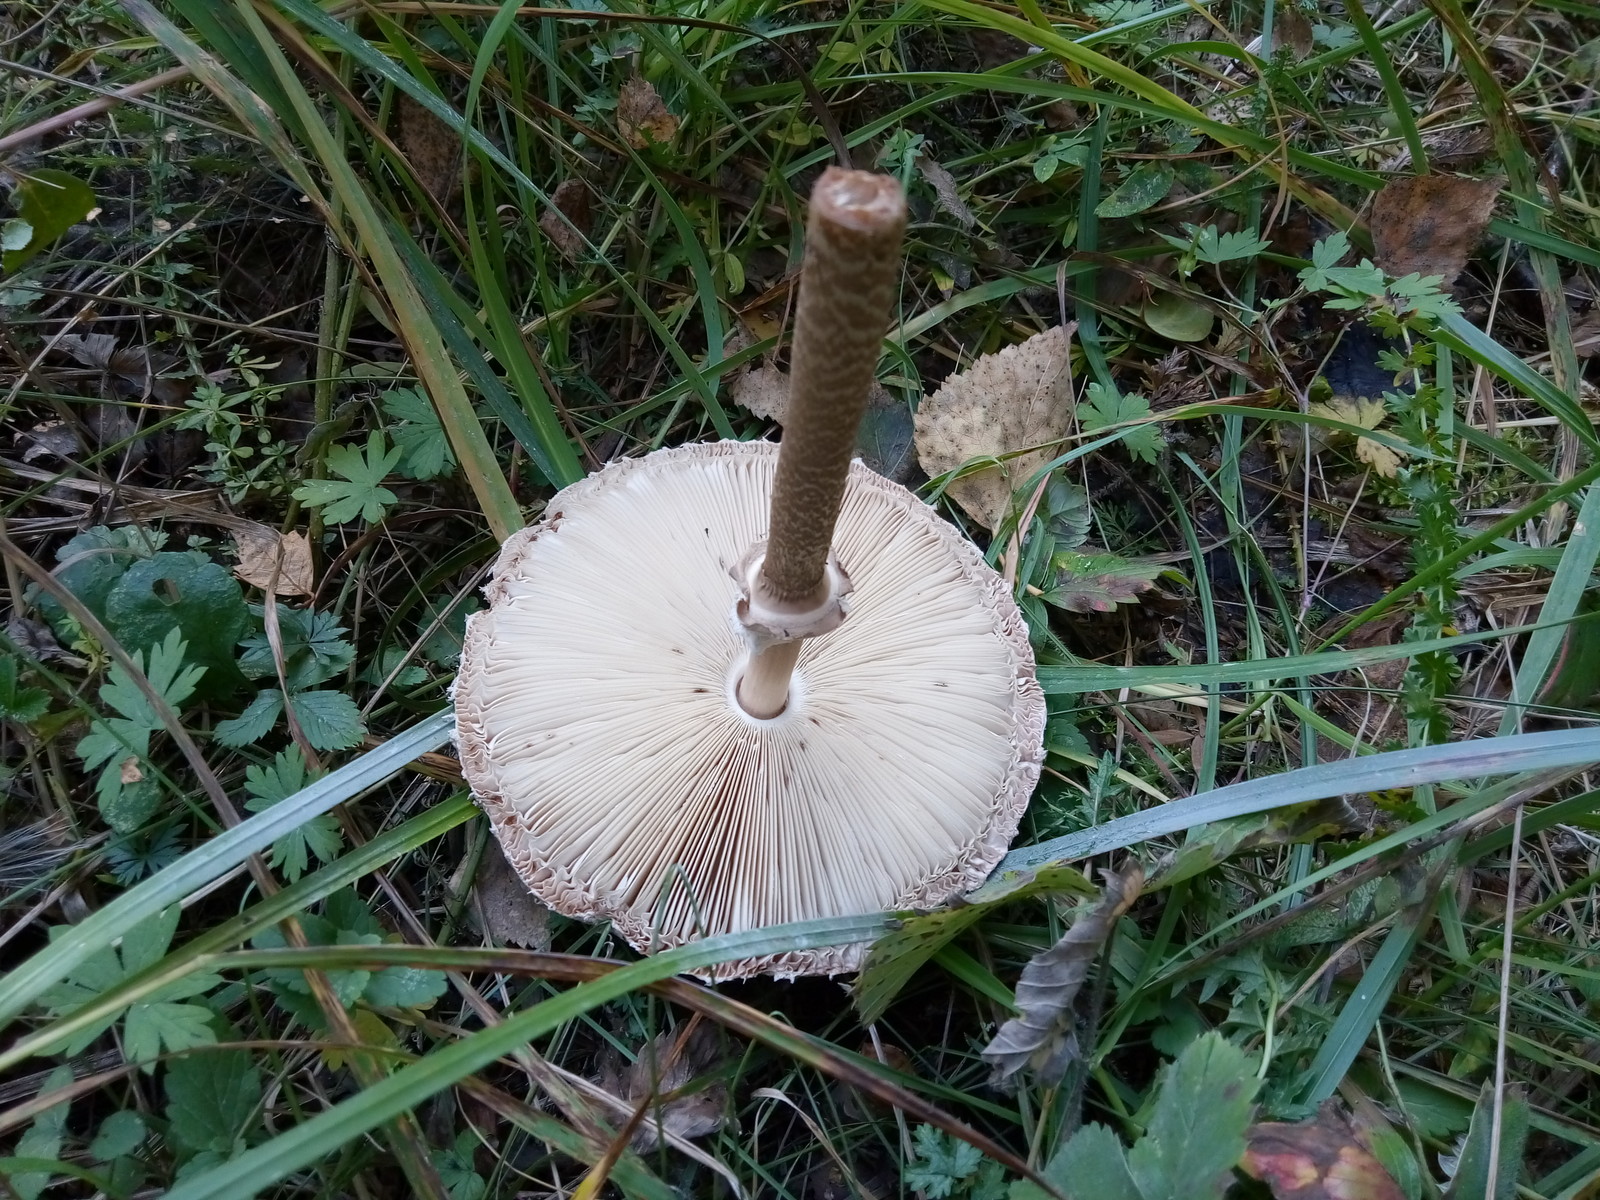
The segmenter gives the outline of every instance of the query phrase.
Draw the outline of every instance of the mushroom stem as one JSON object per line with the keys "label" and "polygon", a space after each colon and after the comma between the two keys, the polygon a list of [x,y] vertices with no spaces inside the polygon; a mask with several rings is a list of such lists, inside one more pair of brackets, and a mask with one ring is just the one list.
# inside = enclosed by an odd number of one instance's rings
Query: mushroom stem
{"label": "mushroom stem", "polygon": [[790,641],[771,643],[753,654],[738,684],[737,697],[740,705],[749,715],[758,719],[769,719],[780,714],[786,708],[791,680],[803,643],[803,638]]}
{"label": "mushroom stem", "polygon": [[[837,610],[838,596],[828,579],[827,562],[857,434],[873,382],[885,324],[898,278],[906,210],[903,192],[893,177],[829,167],[813,188],[792,348],[790,397],[773,488],[768,538],[759,572],[751,583],[749,600],[755,608],[801,616]],[[738,687],[739,703],[753,716],[770,718],[783,710],[799,649],[798,637],[758,638],[758,647]]]}

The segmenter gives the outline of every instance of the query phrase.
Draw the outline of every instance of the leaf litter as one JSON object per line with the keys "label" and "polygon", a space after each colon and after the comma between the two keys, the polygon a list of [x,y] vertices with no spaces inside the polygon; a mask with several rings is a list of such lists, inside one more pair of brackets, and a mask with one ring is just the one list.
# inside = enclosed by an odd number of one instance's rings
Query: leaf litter
{"label": "leaf litter", "polygon": [[1144,871],[1138,862],[1132,860],[1118,872],[1103,871],[1105,886],[1099,899],[1080,908],[1072,927],[1052,947],[1031,959],[1024,968],[1014,994],[1019,1015],[1006,1021],[980,1056],[993,1067],[992,1084],[1010,1083],[1025,1068],[1031,1067],[1038,1080],[1047,1087],[1060,1081],[1069,1066],[1080,1057],[1073,1005],[1093,965],[1108,942],[1117,923],[1137,899],[1144,884]]}
{"label": "leaf litter", "polygon": [[1439,276],[1447,289],[1454,283],[1483,236],[1504,180],[1498,177],[1479,179],[1445,175],[1403,177],[1386,184],[1374,199],[1370,218],[1376,263],[1392,276]]}
{"label": "leaf litter", "polygon": [[975,521],[992,530],[1002,524],[1012,507],[1014,491],[1059,452],[1058,444],[1069,435],[1074,407],[1069,353],[1073,326],[1051,328],[1023,342],[983,356],[922,401],[914,420],[916,452],[922,467],[931,477],[953,472],[978,459],[998,458],[997,462],[950,481],[947,492]]}

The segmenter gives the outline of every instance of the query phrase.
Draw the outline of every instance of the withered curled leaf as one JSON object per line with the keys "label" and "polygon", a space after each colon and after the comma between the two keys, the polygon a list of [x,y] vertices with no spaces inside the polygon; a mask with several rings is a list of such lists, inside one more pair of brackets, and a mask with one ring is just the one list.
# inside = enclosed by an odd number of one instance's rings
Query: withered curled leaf
{"label": "withered curled leaf", "polygon": [[981,1056],[994,1067],[992,1082],[1002,1083],[1030,1065],[1043,1084],[1057,1083],[1078,1054],[1072,1007],[1090,969],[1121,917],[1139,896],[1145,876],[1138,862],[1130,862],[1119,872],[1104,871],[1105,887],[1099,900],[1083,909],[1066,934],[1054,945],[1027,963],[1016,987],[1015,1000],[1020,1015],[1005,1022]]}

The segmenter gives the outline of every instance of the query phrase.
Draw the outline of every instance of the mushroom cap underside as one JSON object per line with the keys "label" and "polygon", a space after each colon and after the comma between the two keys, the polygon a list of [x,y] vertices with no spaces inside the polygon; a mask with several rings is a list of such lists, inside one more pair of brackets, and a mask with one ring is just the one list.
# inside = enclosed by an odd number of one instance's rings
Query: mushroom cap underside
{"label": "mushroom cap underside", "polygon": [[[610,919],[628,941],[642,950],[670,948],[698,937],[795,921],[934,905],[982,881],[1006,850],[1039,774],[1045,709],[1023,620],[1004,583],[966,540],[911,493],[853,462],[833,543],[853,586],[842,626],[804,643],[786,710],[768,721],[746,715],[733,695],[751,640],[734,613],[740,590],[731,571],[763,536],[778,447],[770,443],[723,442],[675,448],[613,465],[554,496],[544,520],[507,540],[486,593],[490,606],[470,619],[454,698],[462,766],[514,868],[539,898],[569,916]],[[865,947],[844,945],[722,965],[717,976],[835,972],[858,969]]]}

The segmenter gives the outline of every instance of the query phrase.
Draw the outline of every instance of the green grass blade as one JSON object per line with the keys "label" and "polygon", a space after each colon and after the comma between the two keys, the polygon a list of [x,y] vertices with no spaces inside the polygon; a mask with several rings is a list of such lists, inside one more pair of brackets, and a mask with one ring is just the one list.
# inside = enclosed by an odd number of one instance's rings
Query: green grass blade
{"label": "green grass blade", "polygon": [[1011,851],[1000,863],[995,872],[1035,869],[1043,864],[1069,861],[1124,848],[1205,823],[1354,792],[1375,791],[1484,776],[1600,762],[1600,729],[1581,729],[1517,735],[1389,752],[1299,769],[1197,794],[1032,846]]}
{"label": "green grass blade", "polygon": [[203,1174],[186,1179],[167,1193],[169,1200],[232,1200],[249,1196],[332,1153],[350,1141],[520,1047],[599,1006],[654,982],[726,961],[790,950],[870,940],[888,929],[886,916],[875,915],[800,923],[721,936],[644,959],[510,1015],[501,1024],[470,1035],[385,1078],[297,1126]]}
{"label": "green grass blade", "polygon": [[344,887],[403,854],[437,838],[478,812],[470,800],[462,796],[429,809],[254,905],[249,910],[208,929],[139,974],[132,976],[75,1011],[0,1051],[0,1071],[28,1058],[49,1053],[80,1031],[197,969],[197,960],[240,943]]}
{"label": "green grass blade", "polygon": [[1586,414],[1573,398],[1548,379],[1533,370],[1520,358],[1458,314],[1446,314],[1434,336],[1437,340],[1507,382],[1561,420],[1563,424],[1592,449],[1600,449],[1600,440]]}
{"label": "green grass blade", "polygon": [[1322,1044],[1308,1074],[1301,1098],[1314,1106],[1331,1096],[1364,1046],[1401,978],[1421,935],[1437,895],[1434,891],[1421,906],[1406,910],[1392,928],[1343,1007]]}
{"label": "green grass blade", "polygon": [[1572,631],[1568,625],[1588,592],[1596,563],[1600,558],[1600,484],[1590,487],[1580,508],[1559,565],[1549,587],[1539,615],[1541,628],[1532,634],[1524,650],[1514,676],[1509,706],[1502,719],[1500,733],[1509,733],[1520,727],[1525,711],[1524,706],[1535,701],[1544,687],[1563,640]]}
{"label": "green grass blade", "polygon": [[1547,626],[1541,623],[1416,642],[1223,663],[1129,667],[1102,665],[1060,666],[1049,665],[1038,667],[1037,678],[1046,694],[1069,694],[1153,685],[1206,685],[1273,681],[1290,677],[1328,674],[1408,658],[1416,654],[1449,650],[1478,642],[1535,632],[1547,628],[1563,631],[1571,625],[1570,617]]}
{"label": "green grass blade", "polygon": [[453,724],[453,711],[446,710],[421,722],[286,799],[205,843],[76,925],[7,974],[0,986],[0,1027],[14,1019],[46,989],[66,978],[75,967],[135,926],[216,879],[307,821],[388,778],[420,755],[446,742]]}

